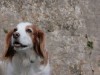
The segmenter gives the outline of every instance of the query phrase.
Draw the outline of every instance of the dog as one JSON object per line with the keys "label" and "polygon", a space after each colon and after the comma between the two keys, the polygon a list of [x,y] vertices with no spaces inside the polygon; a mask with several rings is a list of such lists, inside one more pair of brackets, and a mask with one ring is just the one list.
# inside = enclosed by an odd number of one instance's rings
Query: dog
{"label": "dog", "polygon": [[6,67],[3,72],[6,73],[3,75],[50,75],[50,68],[49,61],[48,52],[45,47],[45,35],[43,31],[41,30],[36,26],[31,23],[27,22],[22,22],[20,23],[13,29],[7,33],[5,41],[5,50],[3,56],[3,60],[7,60],[5,61],[6,65],[5,67]]}

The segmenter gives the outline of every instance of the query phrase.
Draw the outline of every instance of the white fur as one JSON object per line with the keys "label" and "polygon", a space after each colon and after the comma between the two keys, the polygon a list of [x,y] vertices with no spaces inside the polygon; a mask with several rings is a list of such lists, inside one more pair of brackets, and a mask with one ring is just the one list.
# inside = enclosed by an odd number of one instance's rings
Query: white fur
{"label": "white fur", "polygon": [[[33,51],[30,50],[22,53],[20,53],[16,54],[12,60],[12,63],[9,63],[7,69],[7,75],[49,75],[50,74],[49,71],[50,71],[49,62],[45,67],[44,65],[42,69],[41,66],[39,63],[40,60],[37,60],[40,58],[34,54],[33,56]],[[34,62],[35,63],[30,63],[30,60],[33,60]]]}
{"label": "white fur", "polygon": [[[26,22],[24,23],[23,21],[22,23],[20,23],[17,25],[17,29],[16,33],[17,31],[20,35],[19,39],[20,43],[25,44],[23,45],[27,45],[29,46],[24,48],[26,49],[22,48],[18,48],[15,50],[27,50],[27,49],[32,47],[33,45],[31,37],[27,34],[25,30],[26,26],[31,26],[33,24]],[[12,43],[14,39],[13,38],[12,36]],[[12,44],[13,46],[13,43]]]}
{"label": "white fur", "polygon": [[[24,23],[19,23],[17,26],[17,30],[18,28],[17,32],[20,33],[20,37],[19,40],[22,44],[27,45],[29,46],[26,48],[20,48],[16,49],[17,53],[13,56],[12,61],[8,61],[8,63],[6,65],[6,71],[7,71],[5,75],[49,75],[50,73],[50,71],[49,60],[47,65],[40,65],[39,61],[40,62],[41,61],[39,56],[34,52],[32,47],[33,45],[31,37],[27,34],[25,30],[26,26],[31,25],[33,24],[26,22]],[[13,42],[14,40],[12,36],[12,38],[12,44],[13,46]],[[33,61],[33,63],[29,62],[32,61]]]}

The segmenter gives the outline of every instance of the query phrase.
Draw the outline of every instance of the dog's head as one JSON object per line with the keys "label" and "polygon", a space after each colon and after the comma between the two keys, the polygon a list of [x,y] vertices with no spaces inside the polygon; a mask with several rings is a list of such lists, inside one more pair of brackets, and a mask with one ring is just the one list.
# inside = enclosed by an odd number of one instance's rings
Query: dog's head
{"label": "dog's head", "polygon": [[35,37],[34,32],[35,32],[37,31],[32,28],[32,24],[28,23],[21,23],[17,25],[18,26],[14,28],[13,31],[11,38],[11,46],[13,46],[16,51],[20,51],[30,49],[28,48],[32,48],[33,44],[32,40],[33,41],[34,41],[33,38]]}
{"label": "dog's head", "polygon": [[18,27],[16,27],[9,32],[7,33],[6,40],[6,44],[5,42],[6,46],[6,48],[5,46],[6,50],[4,56],[4,57],[11,58],[13,57],[16,52],[19,52],[31,49],[34,49],[32,50],[36,52],[35,53],[41,57],[43,57],[44,59],[45,55],[45,51],[46,53],[45,48],[45,36],[43,31],[42,31],[38,28],[32,24],[27,22],[23,23],[20,23],[16,26]]}

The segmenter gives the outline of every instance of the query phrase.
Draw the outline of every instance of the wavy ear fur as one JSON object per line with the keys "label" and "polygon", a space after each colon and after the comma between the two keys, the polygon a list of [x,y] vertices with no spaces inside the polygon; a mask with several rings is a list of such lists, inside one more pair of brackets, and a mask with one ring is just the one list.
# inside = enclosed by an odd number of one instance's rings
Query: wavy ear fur
{"label": "wavy ear fur", "polygon": [[11,31],[7,33],[5,41],[5,47],[6,51],[4,53],[4,58],[12,58],[14,56],[15,52],[14,48],[13,47],[12,45],[11,47],[11,39],[13,32],[13,30],[11,30]]}
{"label": "wavy ear fur", "polygon": [[37,55],[38,55],[44,60],[40,62],[42,63],[40,64],[46,64],[48,61],[48,54],[45,48],[45,36],[44,32],[38,29],[38,31],[37,29],[34,35],[35,36],[34,39],[34,49]]}
{"label": "wavy ear fur", "polygon": [[36,33],[35,37],[34,40],[35,38],[34,43],[34,49],[35,51],[39,56],[44,58],[45,56],[45,37],[44,33],[40,30],[37,30]]}

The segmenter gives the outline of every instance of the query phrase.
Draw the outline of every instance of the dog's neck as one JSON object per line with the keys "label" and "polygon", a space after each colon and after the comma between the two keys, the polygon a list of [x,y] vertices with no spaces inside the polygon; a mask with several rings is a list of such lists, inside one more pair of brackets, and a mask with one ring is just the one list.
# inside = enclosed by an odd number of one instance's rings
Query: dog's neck
{"label": "dog's neck", "polygon": [[12,61],[14,69],[18,71],[19,73],[20,71],[20,69],[18,69],[19,67],[23,69],[25,72],[26,74],[26,71],[30,71],[28,70],[32,68],[35,72],[36,71],[37,72],[41,70],[41,68],[39,67],[41,67],[40,63],[41,59],[39,57],[33,50],[34,49],[28,49],[30,50],[22,51],[17,51],[15,55],[13,56]]}
{"label": "dog's neck", "polygon": [[36,53],[32,50],[34,49],[27,49],[29,50],[18,51],[17,50],[15,55],[14,55],[13,60],[15,61],[17,61],[15,60],[14,59],[17,59],[19,61],[23,62],[25,59],[25,61],[29,61],[30,63],[34,63],[35,60],[36,62],[37,57]]}
{"label": "dog's neck", "polygon": [[24,50],[16,51],[16,54],[21,55],[25,55],[29,56],[32,55],[30,54],[35,55],[35,53],[33,49],[26,49],[28,50]]}

